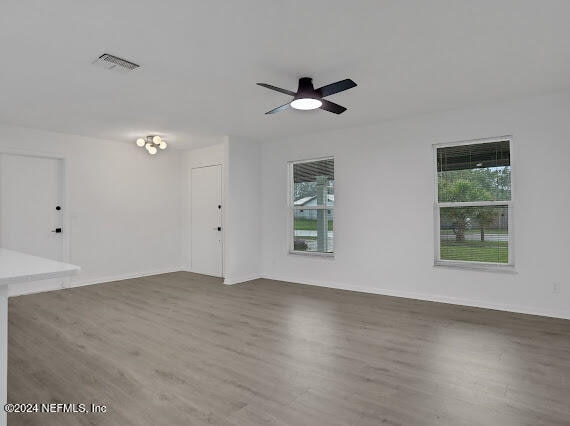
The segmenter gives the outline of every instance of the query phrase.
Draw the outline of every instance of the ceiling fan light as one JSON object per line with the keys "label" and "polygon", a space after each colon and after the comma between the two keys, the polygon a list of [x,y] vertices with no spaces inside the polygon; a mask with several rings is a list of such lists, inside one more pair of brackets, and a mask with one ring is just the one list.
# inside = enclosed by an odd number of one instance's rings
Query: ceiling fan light
{"label": "ceiling fan light", "polygon": [[142,147],[144,146],[146,142],[145,139],[141,138],[138,138],[136,141],[137,146]]}
{"label": "ceiling fan light", "polygon": [[154,144],[158,145],[160,144],[162,140],[160,136],[156,135],[157,136],[153,136],[152,140]]}
{"label": "ceiling fan light", "polygon": [[159,148],[162,150],[166,149],[168,145],[167,144],[165,141],[161,141],[159,145]]}
{"label": "ceiling fan light", "polygon": [[295,109],[302,110],[311,110],[319,108],[322,106],[322,102],[318,99],[312,98],[298,98],[300,99],[296,99],[291,102],[291,107]]}
{"label": "ceiling fan light", "polygon": [[153,146],[151,146],[148,150],[149,154],[154,155],[157,153],[157,148]]}

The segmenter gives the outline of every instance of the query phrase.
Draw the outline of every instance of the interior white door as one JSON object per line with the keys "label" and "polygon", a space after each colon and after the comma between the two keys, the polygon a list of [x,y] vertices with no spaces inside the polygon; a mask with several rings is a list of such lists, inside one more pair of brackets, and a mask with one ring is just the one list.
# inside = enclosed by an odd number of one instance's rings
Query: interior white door
{"label": "interior white door", "polygon": [[193,272],[219,277],[223,277],[223,241],[222,218],[222,165],[217,165],[192,169],[191,176],[191,268]]}
{"label": "interior white door", "polygon": [[0,247],[54,260],[63,261],[63,231],[62,180],[62,160],[29,156],[0,154]]}

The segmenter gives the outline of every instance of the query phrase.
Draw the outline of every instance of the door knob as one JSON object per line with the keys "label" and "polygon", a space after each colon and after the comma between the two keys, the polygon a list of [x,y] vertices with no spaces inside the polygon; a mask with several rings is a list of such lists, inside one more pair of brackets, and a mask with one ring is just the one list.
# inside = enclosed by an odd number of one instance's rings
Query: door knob
{"label": "door knob", "polygon": [[57,233],[62,233],[62,228],[57,228],[53,230],[52,231],[52,232]]}

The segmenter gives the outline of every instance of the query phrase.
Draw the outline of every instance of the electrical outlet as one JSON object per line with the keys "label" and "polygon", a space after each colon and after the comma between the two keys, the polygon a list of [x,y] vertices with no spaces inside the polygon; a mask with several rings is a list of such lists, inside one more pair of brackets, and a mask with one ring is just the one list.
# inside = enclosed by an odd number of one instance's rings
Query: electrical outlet
{"label": "electrical outlet", "polygon": [[552,293],[555,294],[559,294],[560,292],[560,284],[558,283],[553,283],[552,289]]}

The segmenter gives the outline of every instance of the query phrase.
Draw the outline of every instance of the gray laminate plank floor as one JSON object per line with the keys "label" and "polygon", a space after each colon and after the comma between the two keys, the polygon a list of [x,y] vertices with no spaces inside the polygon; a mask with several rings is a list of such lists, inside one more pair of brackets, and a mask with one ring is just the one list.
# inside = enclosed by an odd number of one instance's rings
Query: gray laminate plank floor
{"label": "gray laminate plank floor", "polygon": [[9,402],[105,404],[107,414],[9,414],[9,425],[355,425],[570,425],[570,321],[262,280],[226,287],[219,279],[181,272],[13,298],[9,300]]}

